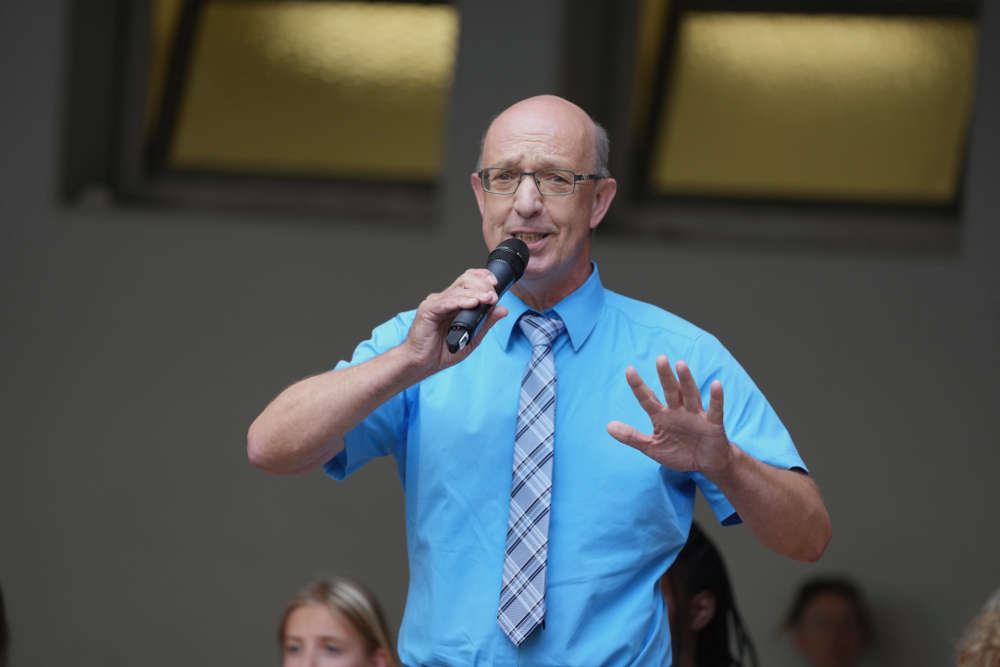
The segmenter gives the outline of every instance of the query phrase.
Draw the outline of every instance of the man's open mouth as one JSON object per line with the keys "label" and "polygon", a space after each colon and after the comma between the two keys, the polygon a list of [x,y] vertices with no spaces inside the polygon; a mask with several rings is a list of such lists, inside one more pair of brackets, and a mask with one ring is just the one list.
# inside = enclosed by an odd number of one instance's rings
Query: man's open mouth
{"label": "man's open mouth", "polygon": [[545,233],[514,232],[512,236],[526,243],[530,243],[541,240],[550,234]]}

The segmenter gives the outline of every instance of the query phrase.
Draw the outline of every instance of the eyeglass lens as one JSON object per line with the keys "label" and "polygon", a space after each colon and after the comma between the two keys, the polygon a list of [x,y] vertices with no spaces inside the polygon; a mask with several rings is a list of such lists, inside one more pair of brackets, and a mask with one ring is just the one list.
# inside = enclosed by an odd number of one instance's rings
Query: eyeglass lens
{"label": "eyeglass lens", "polygon": [[[574,174],[571,170],[550,169],[534,172],[534,179],[542,195],[562,195],[572,193],[574,189]],[[489,192],[501,194],[510,194],[516,190],[522,177],[531,173],[516,170],[500,168],[485,168],[483,172],[483,178],[484,188]]]}

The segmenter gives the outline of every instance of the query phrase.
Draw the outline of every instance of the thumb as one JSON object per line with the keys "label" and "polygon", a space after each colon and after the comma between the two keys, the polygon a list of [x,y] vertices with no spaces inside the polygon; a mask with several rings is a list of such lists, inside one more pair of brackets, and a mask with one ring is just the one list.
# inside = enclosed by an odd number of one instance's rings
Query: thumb
{"label": "thumb", "polygon": [[615,420],[608,423],[606,428],[609,434],[617,440],[636,449],[645,453],[647,447],[649,443],[649,436],[643,434],[633,427],[620,421]]}
{"label": "thumb", "polygon": [[483,321],[474,338],[467,347],[471,348],[475,348],[493,325],[508,314],[508,309],[504,306],[497,305],[488,312],[487,318]]}

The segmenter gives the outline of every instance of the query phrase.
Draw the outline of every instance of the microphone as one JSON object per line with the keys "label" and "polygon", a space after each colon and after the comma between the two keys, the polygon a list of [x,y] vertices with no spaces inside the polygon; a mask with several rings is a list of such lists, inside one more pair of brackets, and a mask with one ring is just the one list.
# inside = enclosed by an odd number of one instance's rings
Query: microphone
{"label": "microphone", "polygon": [[[509,238],[498,245],[488,256],[486,266],[497,278],[496,291],[499,297],[523,275],[529,259],[529,249],[524,242],[516,238]],[[464,348],[474,335],[486,313],[492,309],[493,305],[484,303],[473,309],[466,309],[459,312],[454,319],[449,329],[446,340],[449,351],[455,353]]]}

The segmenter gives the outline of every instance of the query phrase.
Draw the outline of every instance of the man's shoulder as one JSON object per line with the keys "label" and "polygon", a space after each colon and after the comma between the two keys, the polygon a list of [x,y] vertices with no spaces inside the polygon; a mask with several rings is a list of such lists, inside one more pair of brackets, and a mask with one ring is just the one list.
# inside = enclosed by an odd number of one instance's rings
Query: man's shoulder
{"label": "man's shoulder", "polygon": [[405,339],[415,317],[416,309],[402,312],[375,326],[371,331],[368,339],[359,343],[356,353],[363,349],[369,350],[369,354],[377,354],[391,347],[395,347]]}
{"label": "man's shoulder", "polygon": [[682,337],[692,340],[714,340],[714,336],[691,322],[659,306],[630,297],[621,294],[605,288],[605,308],[615,315],[618,325],[646,329],[652,332],[657,330],[663,334]]}

